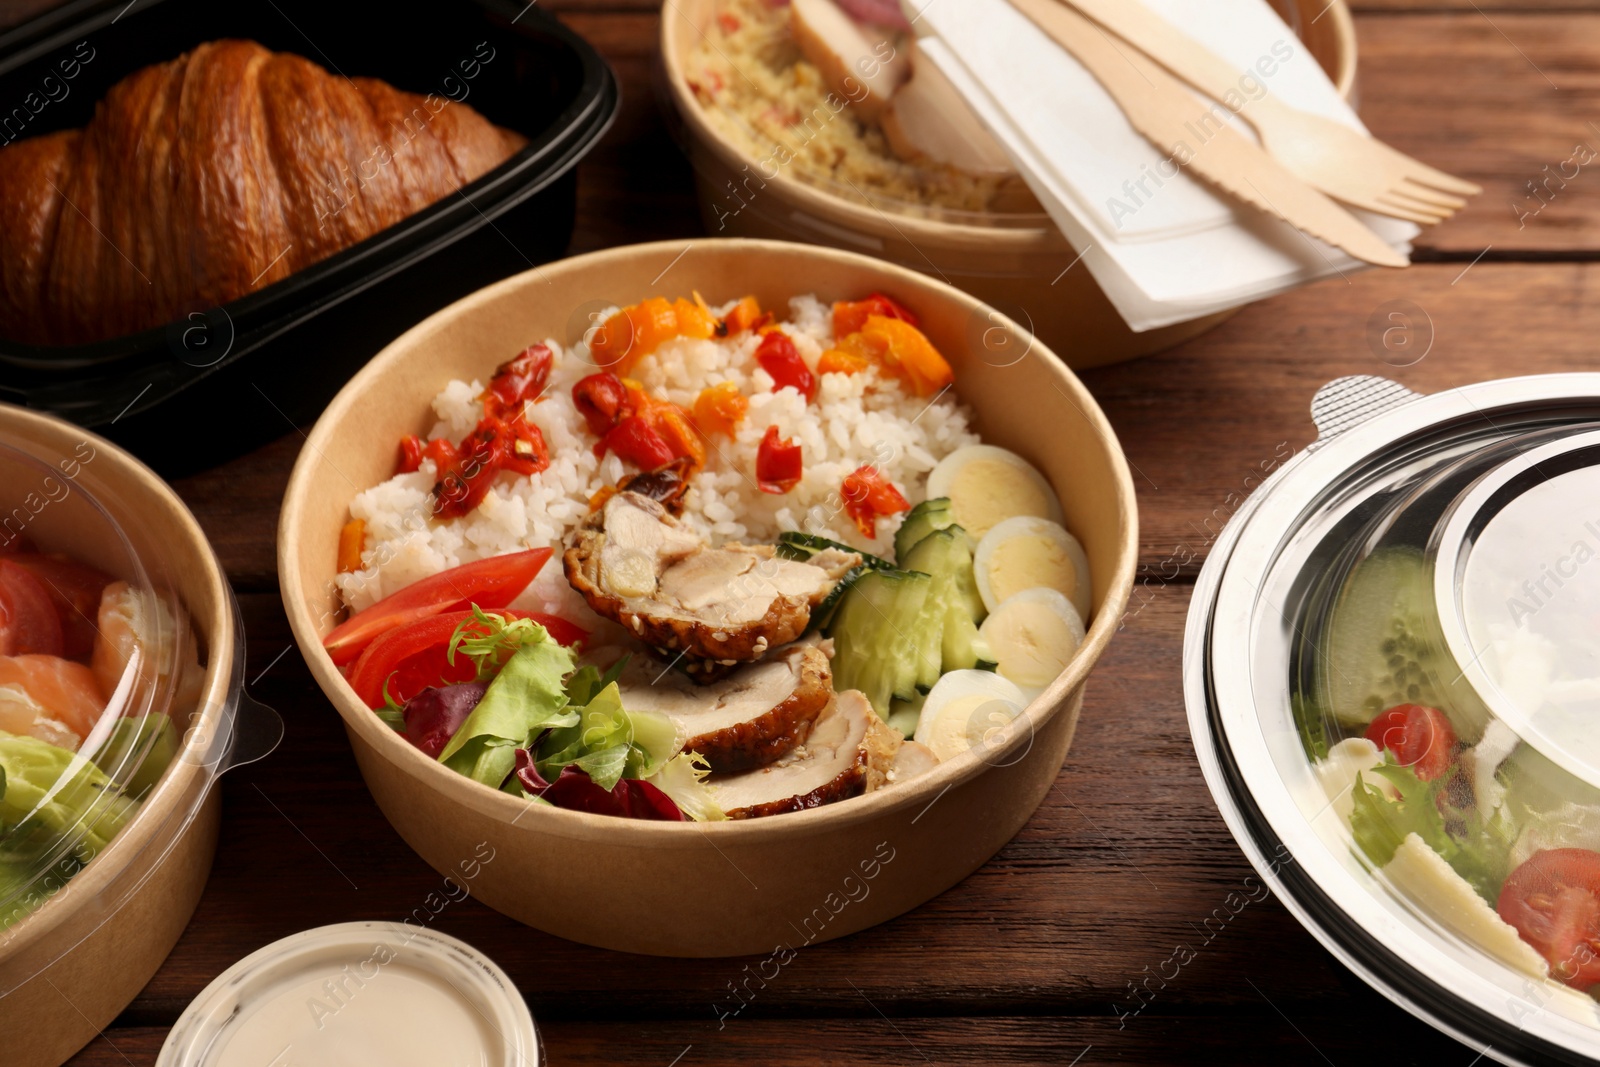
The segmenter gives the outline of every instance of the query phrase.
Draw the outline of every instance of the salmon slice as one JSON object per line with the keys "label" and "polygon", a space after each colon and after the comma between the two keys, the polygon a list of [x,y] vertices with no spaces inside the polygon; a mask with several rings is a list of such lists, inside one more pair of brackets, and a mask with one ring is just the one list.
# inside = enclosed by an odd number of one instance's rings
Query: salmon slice
{"label": "salmon slice", "polygon": [[56,656],[30,654],[0,657],[0,729],[12,734],[29,735],[75,752],[104,710],[106,702],[93,671],[88,667]]}

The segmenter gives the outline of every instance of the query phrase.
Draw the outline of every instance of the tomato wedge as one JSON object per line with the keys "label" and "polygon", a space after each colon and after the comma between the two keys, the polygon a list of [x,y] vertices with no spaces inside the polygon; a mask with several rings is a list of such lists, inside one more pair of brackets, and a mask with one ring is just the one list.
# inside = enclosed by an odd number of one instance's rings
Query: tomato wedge
{"label": "tomato wedge", "polygon": [[1520,936],[1544,956],[1551,966],[1551,976],[1581,991],[1600,983],[1600,854],[1586,849],[1564,848],[1538,851],[1509,875],[1502,887],[1496,907],[1501,918],[1517,929]]}
{"label": "tomato wedge", "polygon": [[97,619],[103,590],[113,581],[111,576],[91,566],[66,557],[29,551],[6,555],[5,559],[31,572],[46,589],[60,621],[64,657],[83,660],[91,654],[97,631]]}
{"label": "tomato wedge", "polygon": [[502,555],[468,563],[418,581],[353,615],[324,638],[324,646],[334,663],[341,666],[355,660],[377,637],[399,627],[449,610],[462,610],[474,604],[485,610],[500,610],[524,590],[548,560],[553,552],[549,547]]}
{"label": "tomato wedge", "polygon": [[[449,642],[459,626],[474,619],[471,609],[449,612],[424,618],[387,632],[370,642],[350,670],[349,679],[358,696],[372,709],[384,707],[386,682],[389,697],[401,705],[428,686],[446,686],[474,680],[476,668],[466,655],[457,655],[454,665],[448,659]],[[558,616],[502,608],[495,613],[514,619],[529,618],[544,626],[554,640],[567,647],[588,636],[585,630]]]}
{"label": "tomato wedge", "polygon": [[9,559],[0,559],[0,655],[11,656],[37,654],[60,657],[64,647],[61,621],[47,588],[33,573]]}
{"label": "tomato wedge", "polygon": [[1447,717],[1439,709],[1415,704],[1404,704],[1390,708],[1374,718],[1366,732],[1366,738],[1380,749],[1391,751],[1399,765],[1411,767],[1419,781],[1431,781],[1444,775],[1454,762],[1457,737]]}

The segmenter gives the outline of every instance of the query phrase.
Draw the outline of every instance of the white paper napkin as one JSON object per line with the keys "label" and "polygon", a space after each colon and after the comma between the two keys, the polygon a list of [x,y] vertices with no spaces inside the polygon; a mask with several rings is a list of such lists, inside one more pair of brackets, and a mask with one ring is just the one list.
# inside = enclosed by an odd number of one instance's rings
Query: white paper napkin
{"label": "white paper napkin", "polygon": [[[1006,0],[902,0],[919,34],[918,51],[950,78],[1003,146],[1050,216],[1083,257],[1076,269],[1089,269],[1129,325],[1138,332],[1223,310],[1330,276],[1347,276],[1367,266],[1272,217],[1230,199],[1175,168],[1162,152],[1132,128],[1116,103],[1088,71]],[[1145,4],[1240,69],[1240,101],[1269,92],[1283,102],[1365,130],[1308,50],[1264,0],[1145,0]],[[1404,252],[1419,229],[1411,223],[1354,211],[1387,242]],[[1248,125],[1233,117],[1234,127],[1254,139]]]}

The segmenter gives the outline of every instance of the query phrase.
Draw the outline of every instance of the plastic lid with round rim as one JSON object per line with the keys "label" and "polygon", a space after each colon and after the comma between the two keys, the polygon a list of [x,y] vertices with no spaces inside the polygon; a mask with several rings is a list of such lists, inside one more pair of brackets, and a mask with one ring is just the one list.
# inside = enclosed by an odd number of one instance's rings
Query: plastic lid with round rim
{"label": "plastic lid with round rim", "polygon": [[391,922],[355,922],[315,928],[274,942],[239,961],[213,981],[187,1008],[169,1035],[157,1061],[158,1067],[287,1067],[292,1064],[380,1063],[390,1067],[537,1067],[543,1061],[540,1040],[530,1012],[512,982],[496,964],[467,943],[416,925]]}

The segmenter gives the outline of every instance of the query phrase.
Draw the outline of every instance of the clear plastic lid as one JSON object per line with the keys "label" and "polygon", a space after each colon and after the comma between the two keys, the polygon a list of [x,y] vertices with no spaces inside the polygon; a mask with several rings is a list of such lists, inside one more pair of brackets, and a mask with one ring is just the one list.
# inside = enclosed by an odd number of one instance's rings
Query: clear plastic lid
{"label": "clear plastic lid", "polygon": [[[269,752],[282,730],[274,713],[244,699],[242,636],[231,594],[198,526],[169,487],[120,448],[59,420],[0,404],[0,996],[25,981],[94,932],[146,883],[187,831],[216,776],[227,767]],[[255,728],[246,746],[237,727],[241,703],[250,703]]]}
{"label": "clear plastic lid", "polygon": [[1548,1055],[1595,1057],[1600,1027],[1600,891],[1600,375],[1562,375],[1490,383],[1423,398],[1376,379],[1342,380],[1322,390],[1313,409],[1323,436],[1258,492],[1227,532],[1203,572],[1190,618],[1186,679],[1197,752],[1235,833],[1302,921],[1353,968],[1437,1025],[1495,1049],[1491,1057],[1522,1063]]}

